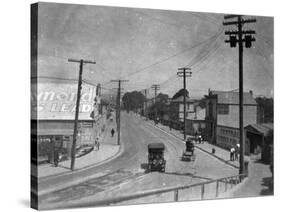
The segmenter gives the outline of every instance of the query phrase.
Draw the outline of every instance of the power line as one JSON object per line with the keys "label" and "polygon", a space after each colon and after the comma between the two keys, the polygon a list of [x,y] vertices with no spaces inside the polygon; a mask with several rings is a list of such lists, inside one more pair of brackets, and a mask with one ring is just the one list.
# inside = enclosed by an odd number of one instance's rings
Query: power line
{"label": "power line", "polygon": [[[206,44],[207,48],[205,49],[203,46],[202,48],[199,54],[198,54],[190,61],[188,65],[185,66],[190,67],[191,67],[199,61],[201,61],[201,58],[204,58],[206,54],[207,55],[208,55],[212,48],[212,46],[214,46],[216,44],[217,40],[218,39],[221,34],[222,36],[223,29],[221,29],[216,37],[214,37],[210,43]],[[213,43],[214,41],[215,43],[215,44]]]}
{"label": "power line", "polygon": [[[267,57],[263,54],[265,53],[262,53],[262,51],[258,45],[256,45],[255,48],[252,49],[255,49],[258,54],[262,57],[266,59],[270,64],[272,62],[268,61]],[[264,66],[263,65],[264,68],[261,69],[265,72],[263,73],[265,73],[272,79],[273,79],[273,75],[266,69],[263,69],[266,67]]]}
{"label": "power line", "polygon": [[193,12],[189,12],[190,14],[204,20],[204,21],[208,21],[209,22],[217,25],[219,22],[219,21],[210,16],[203,16],[203,14],[201,13]]}
{"label": "power line", "polygon": [[162,63],[184,53],[201,45],[211,41],[219,35],[220,35],[221,31],[221,30],[214,35],[205,40],[194,45],[182,51],[178,52],[177,53],[172,55],[168,57],[151,64],[133,72],[126,75],[126,77],[131,76],[138,73],[146,70],[154,66]]}

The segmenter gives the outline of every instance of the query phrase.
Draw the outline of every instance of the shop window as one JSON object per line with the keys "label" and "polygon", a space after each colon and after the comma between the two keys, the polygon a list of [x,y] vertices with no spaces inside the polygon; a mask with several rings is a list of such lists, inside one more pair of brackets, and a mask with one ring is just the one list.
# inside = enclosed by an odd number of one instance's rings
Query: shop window
{"label": "shop window", "polygon": [[218,105],[218,114],[229,114],[229,105]]}

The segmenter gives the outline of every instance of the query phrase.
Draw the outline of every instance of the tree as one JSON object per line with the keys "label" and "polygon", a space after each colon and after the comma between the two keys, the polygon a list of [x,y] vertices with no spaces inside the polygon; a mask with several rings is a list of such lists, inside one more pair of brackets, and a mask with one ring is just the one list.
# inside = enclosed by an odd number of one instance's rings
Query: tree
{"label": "tree", "polygon": [[202,108],[206,108],[206,98],[204,97],[200,99],[198,105]]}
{"label": "tree", "polygon": [[145,101],[146,100],[144,95],[141,92],[135,91],[131,92],[126,92],[122,98],[124,109],[128,111],[136,111],[138,109],[142,108]]}
{"label": "tree", "polygon": [[160,93],[156,96],[156,99],[155,103],[148,108],[148,115],[152,118],[156,118],[155,115],[157,111],[157,116],[161,119],[163,119],[164,115],[169,113],[169,108],[167,104],[169,99],[169,96],[166,94]]}

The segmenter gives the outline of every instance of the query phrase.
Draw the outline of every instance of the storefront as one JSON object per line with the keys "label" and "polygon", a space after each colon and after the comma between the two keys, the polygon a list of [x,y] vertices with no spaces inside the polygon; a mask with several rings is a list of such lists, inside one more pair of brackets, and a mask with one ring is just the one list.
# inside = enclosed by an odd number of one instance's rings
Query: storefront
{"label": "storefront", "polygon": [[[32,91],[37,91],[37,93],[32,93],[32,118],[31,122],[32,130],[32,138],[33,142],[36,141],[37,149],[37,162],[48,162],[53,163],[54,157],[54,150],[59,151],[64,159],[68,159],[70,156],[73,138],[74,128],[74,121],[76,105],[77,85],[76,83],[55,82],[45,81],[32,84],[37,89],[32,89]],[[97,92],[96,87],[83,84],[81,94],[77,137],[76,146],[77,149],[82,146],[87,146],[94,145],[95,139],[100,136],[101,130],[104,124],[103,119],[100,113],[100,106],[97,102]]]}

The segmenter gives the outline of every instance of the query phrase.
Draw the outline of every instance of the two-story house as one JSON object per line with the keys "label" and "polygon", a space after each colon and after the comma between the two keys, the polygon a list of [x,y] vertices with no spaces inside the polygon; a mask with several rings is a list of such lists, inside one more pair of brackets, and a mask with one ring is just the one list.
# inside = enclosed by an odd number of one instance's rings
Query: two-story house
{"label": "two-story house", "polygon": [[[205,96],[206,100],[206,118],[205,118],[207,125],[207,137],[210,142],[225,148],[228,149],[232,146],[236,145],[239,141],[239,93],[231,91],[209,91],[209,94]],[[249,92],[244,92],[243,99],[243,109],[244,127],[248,125],[257,123],[257,104],[255,100],[251,91]],[[245,148],[246,152],[248,148],[246,144]]]}
{"label": "two-story house", "polygon": [[[206,126],[205,121],[205,109],[201,108],[197,103],[196,99],[191,99],[187,96],[185,105],[186,109],[186,116],[185,114],[186,122],[186,133],[190,135],[194,135],[196,132],[199,133],[203,133],[203,130],[204,132]],[[179,96],[178,98],[171,100],[170,105],[170,112],[171,116],[170,117],[173,123],[178,125],[182,125],[180,126],[183,127],[184,117],[184,100],[183,96]]]}

